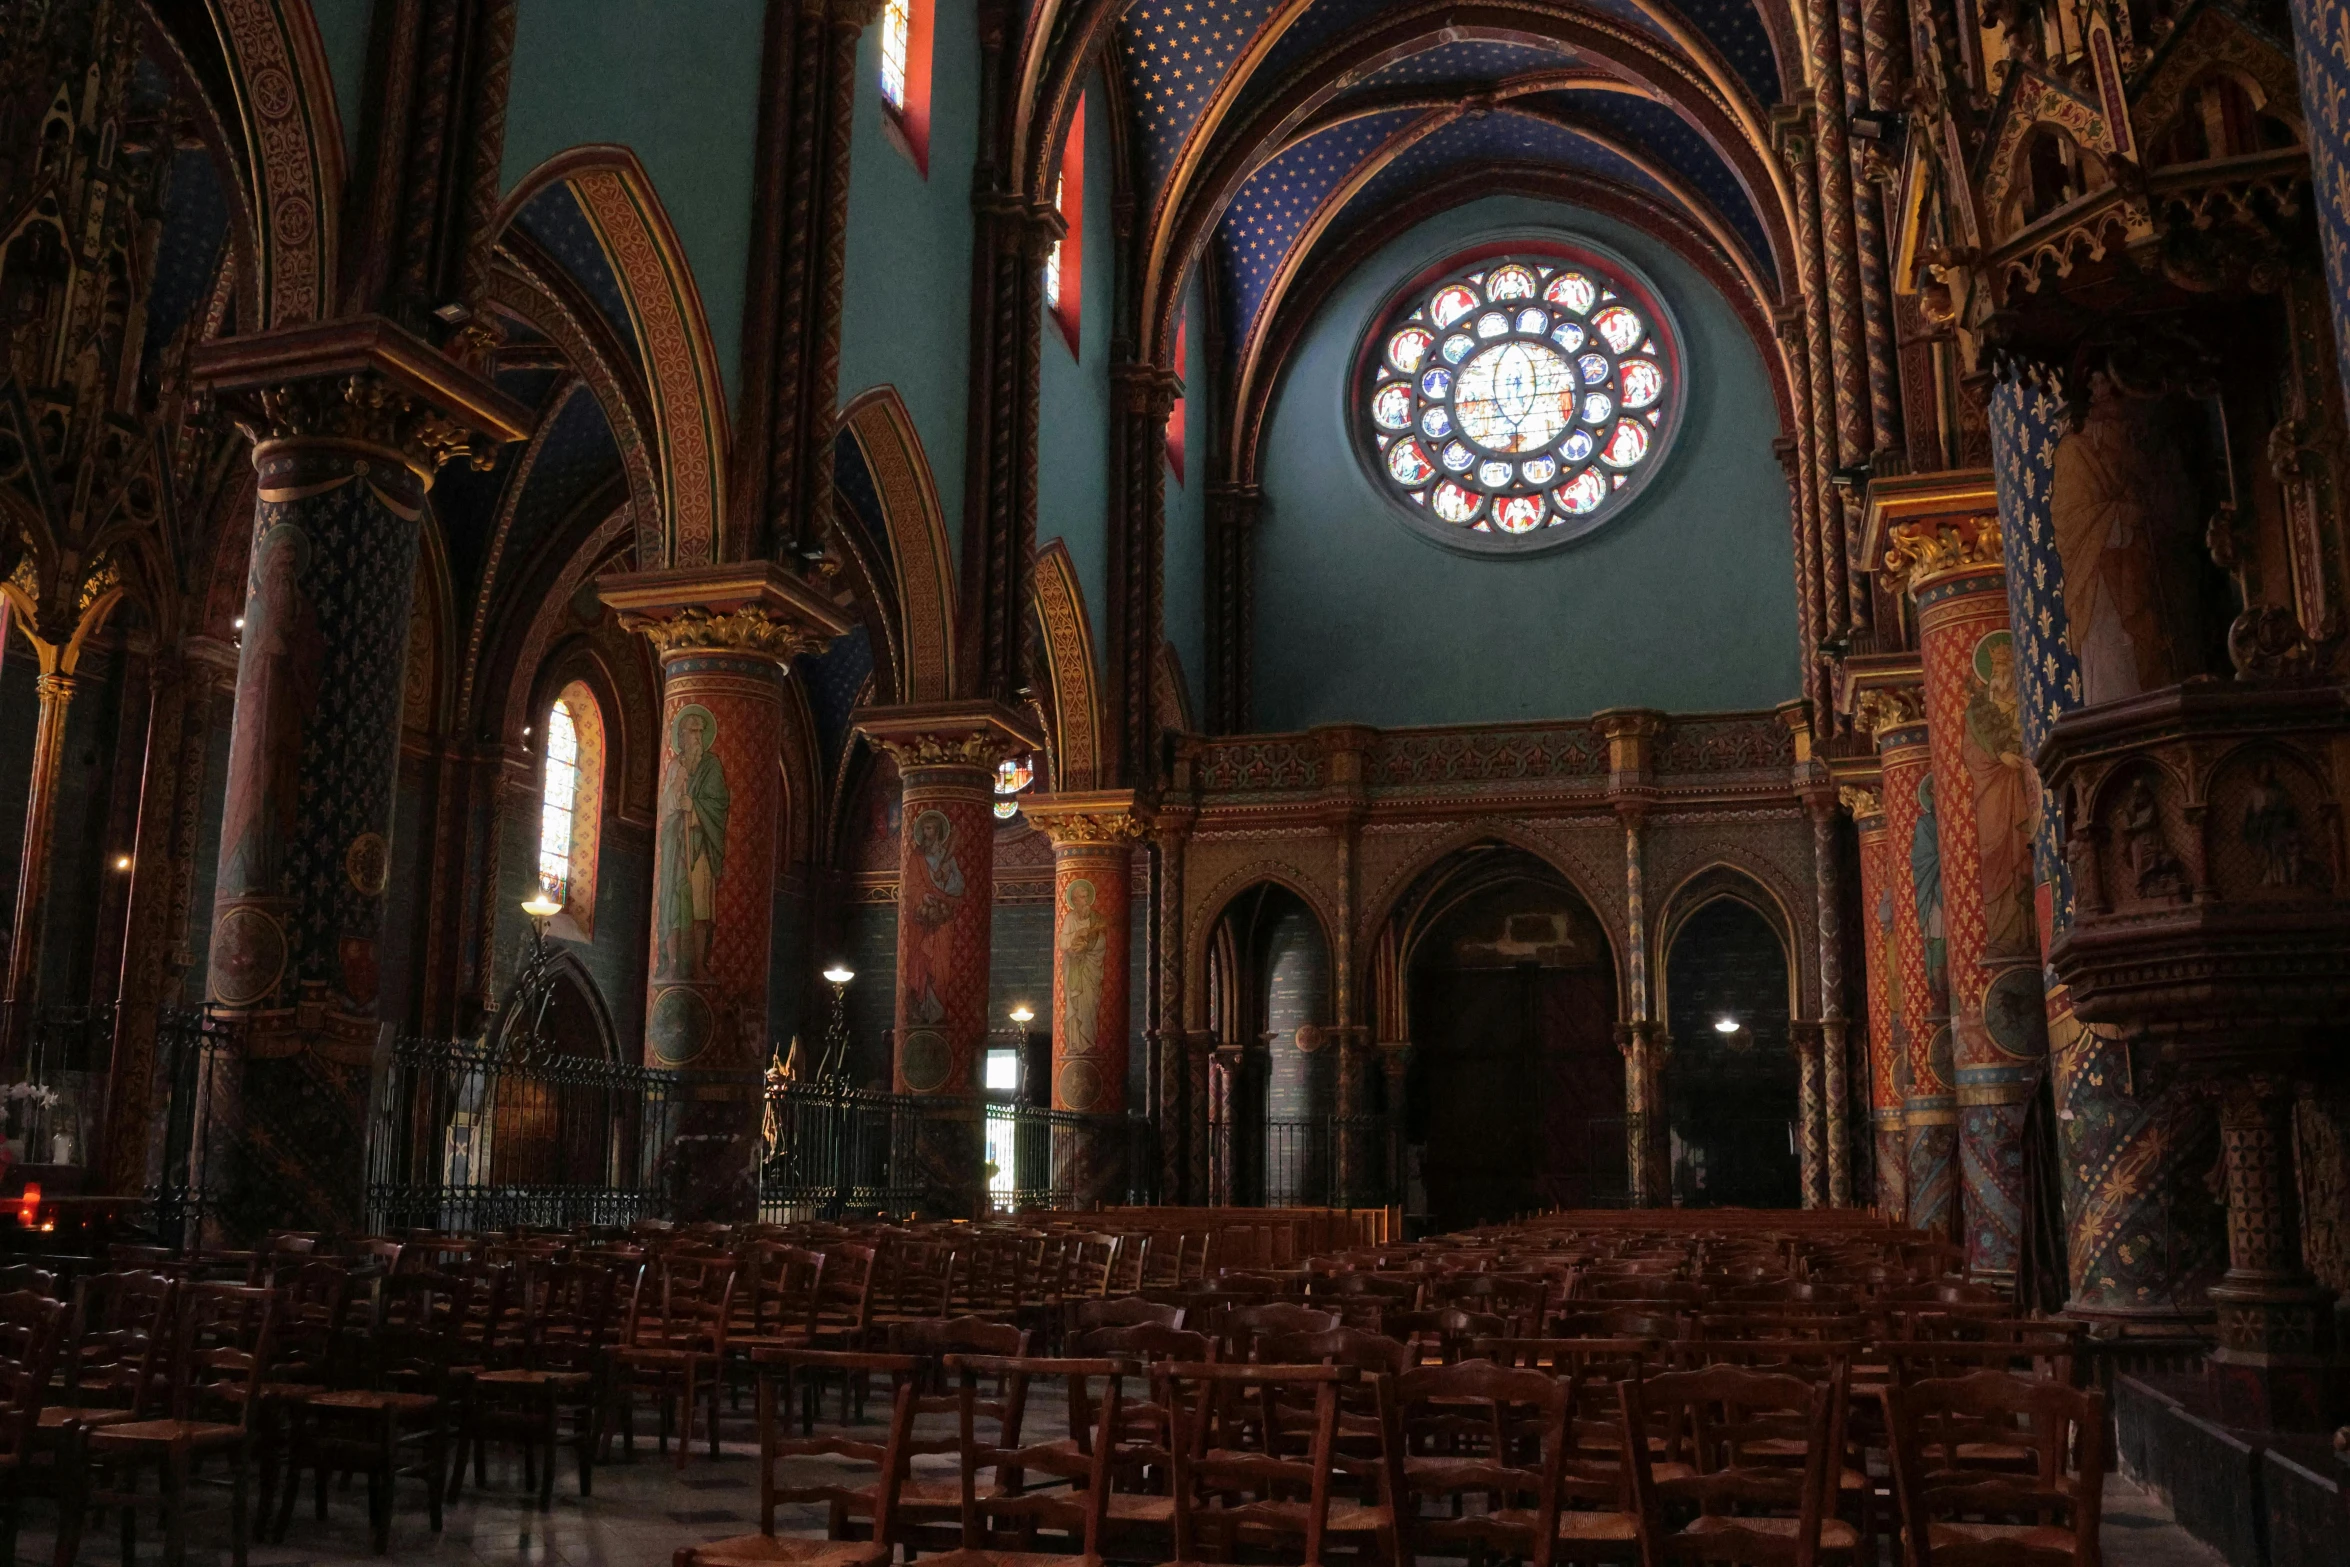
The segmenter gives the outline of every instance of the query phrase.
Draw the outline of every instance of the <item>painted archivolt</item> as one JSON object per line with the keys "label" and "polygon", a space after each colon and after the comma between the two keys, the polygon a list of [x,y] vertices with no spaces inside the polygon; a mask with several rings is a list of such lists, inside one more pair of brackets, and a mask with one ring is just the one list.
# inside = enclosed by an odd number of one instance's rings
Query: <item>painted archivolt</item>
{"label": "painted archivolt", "polygon": [[280,0],[217,0],[218,20],[239,80],[238,103],[253,167],[259,171],[260,241],[264,308],[269,326],[307,323],[326,313],[334,268],[333,227],[341,200],[340,137],[313,22]]}

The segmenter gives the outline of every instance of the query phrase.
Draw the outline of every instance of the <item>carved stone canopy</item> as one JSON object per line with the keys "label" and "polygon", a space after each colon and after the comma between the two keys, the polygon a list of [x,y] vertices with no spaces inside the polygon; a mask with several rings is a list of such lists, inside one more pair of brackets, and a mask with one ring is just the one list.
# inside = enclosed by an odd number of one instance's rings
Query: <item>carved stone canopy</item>
{"label": "carved stone canopy", "polygon": [[283,328],[203,344],[190,362],[195,383],[218,394],[257,444],[310,438],[358,441],[397,452],[428,482],[440,464],[461,454],[486,469],[498,447],[527,435],[533,417],[518,401],[387,318],[369,316]]}
{"label": "carved stone canopy", "polygon": [[852,724],[869,742],[890,754],[902,771],[924,767],[968,767],[990,772],[1004,759],[1044,750],[1044,738],[1031,715],[985,700],[915,704],[860,710],[852,715]]}
{"label": "carved stone canopy", "polygon": [[820,652],[849,627],[848,615],[817,587],[767,561],[606,575],[596,581],[600,599],[619,614],[623,627],[645,634],[660,655],[719,650],[761,654],[784,664],[801,653]]}
{"label": "carved stone canopy", "polygon": [[1152,826],[1136,809],[1133,791],[1121,790],[1029,796],[1021,801],[1021,812],[1058,847],[1074,845],[1130,845],[1147,839]]}

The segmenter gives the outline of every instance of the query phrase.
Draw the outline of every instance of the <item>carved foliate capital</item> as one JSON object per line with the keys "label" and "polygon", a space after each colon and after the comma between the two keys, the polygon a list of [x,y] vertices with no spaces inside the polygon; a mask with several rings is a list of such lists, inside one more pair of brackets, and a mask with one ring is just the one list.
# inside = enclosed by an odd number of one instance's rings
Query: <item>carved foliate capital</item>
{"label": "carved foliate capital", "polygon": [[1147,840],[1152,826],[1136,809],[1131,790],[1032,796],[1022,801],[1022,813],[1058,847],[1074,845],[1130,845]]}
{"label": "carved foliate capital", "polygon": [[1935,580],[1962,570],[2003,565],[2002,527],[1996,513],[1960,519],[1935,519],[1895,524],[1889,531],[1884,561],[1887,570],[1906,576],[1909,590],[1913,595]]}
{"label": "carved foliate capital", "polygon": [[1157,425],[1163,424],[1171,413],[1175,402],[1184,393],[1180,374],[1143,361],[1127,361],[1112,368],[1113,391],[1123,413]]}
{"label": "carved foliate capital", "polygon": [[214,392],[260,448],[272,442],[315,440],[352,441],[395,451],[427,482],[443,462],[461,455],[486,469],[500,446],[523,437],[532,423],[529,411],[476,372],[383,317],[360,317],[217,340],[198,349],[190,362],[195,383]]}
{"label": "carved foliate capital", "polygon": [[1855,786],[1845,786],[1839,789],[1839,800],[1856,821],[1881,816],[1884,812],[1879,792],[1870,788]]}
{"label": "carved foliate capital", "polygon": [[746,606],[715,613],[697,606],[685,606],[667,615],[623,614],[619,620],[624,629],[643,634],[661,656],[688,651],[721,650],[757,653],[785,662],[803,653],[819,652],[830,643],[832,633],[774,616],[762,609]]}
{"label": "carved foliate capital", "polygon": [[1856,725],[1880,740],[1888,730],[1924,721],[1923,692],[1915,687],[1881,687],[1864,692],[1855,704]]}
{"label": "carved foliate capital", "polygon": [[911,769],[953,767],[992,772],[1001,761],[1045,749],[1042,734],[1030,715],[984,700],[863,709],[852,715],[852,724],[870,743],[890,755],[902,773]]}

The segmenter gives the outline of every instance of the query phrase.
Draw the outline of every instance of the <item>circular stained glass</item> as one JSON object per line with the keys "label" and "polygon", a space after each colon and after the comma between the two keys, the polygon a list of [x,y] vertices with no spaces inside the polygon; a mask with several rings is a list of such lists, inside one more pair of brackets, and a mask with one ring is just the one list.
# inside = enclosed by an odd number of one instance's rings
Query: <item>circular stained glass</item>
{"label": "circular stained glass", "polygon": [[1669,446],[1680,401],[1681,356],[1653,291],[1618,260],[1566,249],[1482,258],[1447,269],[1403,296],[1379,319],[1367,347],[1357,426],[1385,489],[1402,501],[1412,525],[1451,547],[1516,553],[1578,537],[1632,501]]}

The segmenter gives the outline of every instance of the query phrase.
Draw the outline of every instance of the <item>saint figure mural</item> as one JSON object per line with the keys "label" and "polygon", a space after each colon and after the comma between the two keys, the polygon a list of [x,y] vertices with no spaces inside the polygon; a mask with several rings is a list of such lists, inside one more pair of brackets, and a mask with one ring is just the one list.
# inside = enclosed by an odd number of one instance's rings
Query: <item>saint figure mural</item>
{"label": "saint figure mural", "polygon": [[1917,919],[1923,939],[1928,990],[1931,1000],[1928,1011],[1937,1014],[1948,1012],[1947,940],[1945,931],[1933,777],[1928,773],[1920,779],[1915,793],[1919,809],[1910,852]]}
{"label": "saint figure mural", "polygon": [[2079,662],[2084,704],[2092,706],[2167,684],[2174,678],[2162,587],[2161,556],[2181,536],[2193,494],[2174,444],[2165,440],[2151,409],[2124,397],[2104,375],[2092,376],[2090,404],[2080,427],[2060,440],[2054,454],[2050,503],[2054,540],[2062,566],[2067,639]]}
{"label": "saint figure mural", "polygon": [[1057,944],[1062,967],[1063,1011],[1061,1022],[1065,1052],[1070,1055],[1092,1054],[1095,1050],[1105,973],[1108,925],[1096,908],[1097,890],[1091,880],[1073,879],[1064,891],[1062,920]]}
{"label": "saint figure mural", "polygon": [[909,1023],[935,1025],[945,1018],[945,1005],[937,993],[938,980],[951,971],[953,931],[967,889],[952,822],[941,810],[924,809],[915,816],[907,829],[916,854],[901,892],[901,908],[914,922],[918,933],[908,952],[909,964],[904,980],[907,989]]}
{"label": "saint figure mural", "polygon": [[661,979],[689,981],[709,980],[717,891],[725,862],[730,793],[723,765],[713,748],[718,725],[708,708],[690,704],[680,709],[670,727],[671,764],[664,769],[657,862],[660,869],[656,914]]}
{"label": "saint figure mural", "polygon": [[2036,944],[2029,901],[2032,816],[2038,789],[2023,754],[2011,632],[1999,629],[1977,643],[1970,664],[1969,693],[1965,715],[1963,755],[1977,803],[1978,844],[1988,952],[2004,956],[2030,952]]}

